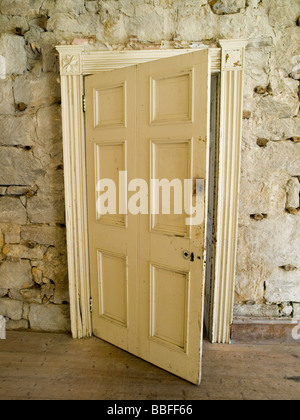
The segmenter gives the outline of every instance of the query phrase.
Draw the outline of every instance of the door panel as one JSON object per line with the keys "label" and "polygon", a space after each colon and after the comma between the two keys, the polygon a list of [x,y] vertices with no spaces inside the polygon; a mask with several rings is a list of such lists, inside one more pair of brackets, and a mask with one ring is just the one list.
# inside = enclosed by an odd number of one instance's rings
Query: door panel
{"label": "door panel", "polygon": [[[150,338],[165,346],[178,351],[187,352],[188,313],[189,307],[189,273],[185,272],[175,271],[174,269],[156,265],[151,265],[151,275],[150,282],[151,286],[150,297],[150,305],[151,309],[150,316]],[[174,323],[174,318],[177,321]]]}
{"label": "door panel", "polygon": [[[116,191],[118,191],[120,187],[119,182],[119,171],[127,171],[127,161],[126,152],[127,144],[126,140],[118,142],[111,142],[99,144],[95,144],[95,149],[94,153],[95,157],[95,172],[96,180],[107,179],[113,180],[116,186]],[[102,215],[98,213],[96,208],[96,218],[100,223],[109,224],[113,226],[119,226],[126,227],[127,220],[126,215],[117,213],[115,214],[108,214]],[[100,198],[101,194],[96,182],[96,191],[95,204]],[[119,194],[116,194],[116,199],[115,206],[117,210],[119,207]]]}
{"label": "door panel", "polygon": [[[89,220],[91,279],[91,290],[93,301],[93,331],[95,335],[187,380],[196,384],[200,383],[203,317],[205,226],[204,216],[200,224],[190,226],[186,224],[184,185],[185,179],[206,181],[206,159],[209,113],[210,76],[208,49],[180,56],[151,62],[86,78],[87,110],[86,114]],[[108,178],[116,182],[117,198],[114,204],[118,211],[119,201],[118,189],[127,199],[126,185],[119,185],[119,171],[128,171],[128,181],[138,178],[146,181],[149,189],[149,214],[97,214],[97,205],[103,194],[99,189],[99,180]],[[154,178],[159,188],[150,191],[151,182]],[[193,189],[192,205],[196,204],[196,189]],[[204,188],[201,197],[206,198]],[[167,199],[163,201],[162,191]]]}
{"label": "door panel", "polygon": [[94,118],[95,118],[94,125],[95,128],[107,128],[126,127],[127,104],[126,103],[126,89],[127,85],[126,82],[118,85],[108,86],[103,88],[95,89],[94,92],[94,105],[95,103]]}
{"label": "door panel", "polygon": [[183,122],[192,121],[193,115],[193,74],[192,70],[187,72],[181,72],[177,74],[166,74],[163,76],[157,76],[151,77],[151,110],[151,124],[169,124],[173,122],[177,124]]}
{"label": "door panel", "polygon": [[128,274],[127,267],[128,263],[127,256],[98,250],[98,260],[99,302],[99,315],[104,318],[120,325],[126,328],[128,327],[127,317],[128,305]]}
{"label": "door panel", "polygon": [[[155,193],[152,200],[151,225],[151,231],[165,234],[189,237],[190,233],[190,228],[186,224],[186,216],[184,212],[184,195],[182,189],[185,179],[190,179],[192,175],[191,170],[192,166],[191,157],[191,139],[184,140],[178,139],[170,140],[151,140],[150,162],[151,166],[151,179],[156,179],[160,181],[167,180],[172,183],[171,189],[163,185],[159,195]],[[165,206],[162,197],[162,191],[166,191],[163,196],[167,198]],[[175,202],[175,189],[177,197]],[[157,207],[158,214],[154,211]]]}

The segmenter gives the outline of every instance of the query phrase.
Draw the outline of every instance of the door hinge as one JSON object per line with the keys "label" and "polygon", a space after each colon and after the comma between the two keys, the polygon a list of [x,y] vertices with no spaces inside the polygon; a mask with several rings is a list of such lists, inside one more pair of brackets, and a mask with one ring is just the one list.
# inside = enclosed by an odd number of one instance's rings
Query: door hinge
{"label": "door hinge", "polygon": [[90,310],[91,314],[93,311],[93,307],[92,298],[90,298]]}
{"label": "door hinge", "polygon": [[84,94],[82,97],[82,102],[83,112],[86,112],[86,98]]}

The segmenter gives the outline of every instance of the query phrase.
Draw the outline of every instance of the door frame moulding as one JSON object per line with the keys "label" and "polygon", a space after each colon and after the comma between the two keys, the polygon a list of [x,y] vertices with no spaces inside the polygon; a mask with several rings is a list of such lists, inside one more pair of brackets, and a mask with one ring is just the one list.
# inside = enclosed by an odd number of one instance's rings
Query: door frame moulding
{"label": "door frame moulding", "polygon": [[[125,67],[195,51],[195,49],[183,50],[150,50],[113,52],[109,51],[85,51],[86,46],[70,45],[56,46],[59,53],[61,82],[65,196],[68,264],[70,300],[71,326],[73,339],[92,336],[92,327],[90,307],[90,288],[87,201],[85,138],[83,101],[84,89],[84,76]],[[216,263],[214,269],[215,282],[212,292],[212,316],[209,334],[212,342],[221,343],[229,343],[233,309],[234,280],[235,276],[240,166],[243,90],[243,75],[244,71],[246,40],[220,41],[220,48],[210,48],[209,52],[211,73],[221,73],[219,151],[217,171],[219,175],[218,184],[218,204],[216,213]]]}

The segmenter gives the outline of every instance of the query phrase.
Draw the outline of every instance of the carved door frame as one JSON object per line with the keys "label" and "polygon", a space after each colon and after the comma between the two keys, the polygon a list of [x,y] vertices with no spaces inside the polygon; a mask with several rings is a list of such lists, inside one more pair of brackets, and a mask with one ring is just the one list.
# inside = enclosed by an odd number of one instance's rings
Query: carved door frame
{"label": "carved door frame", "polygon": [[[71,327],[73,338],[81,338],[91,336],[92,332],[90,305],[90,290],[88,232],[85,142],[83,98],[84,92],[84,76],[190,52],[196,50],[150,50],[113,52],[93,51],[86,51],[84,46],[72,45],[56,46],[60,57],[64,166],[65,202],[69,283],[70,299]],[[238,205],[240,170],[240,157],[242,130],[243,78],[247,40],[224,40],[219,42],[221,48],[209,48],[211,74],[220,73],[220,89],[219,93],[220,103],[219,128],[218,167],[216,222],[216,241],[214,275],[214,282],[212,292],[212,310],[209,331],[210,340],[215,343],[229,343],[233,309],[236,257],[238,216]]]}

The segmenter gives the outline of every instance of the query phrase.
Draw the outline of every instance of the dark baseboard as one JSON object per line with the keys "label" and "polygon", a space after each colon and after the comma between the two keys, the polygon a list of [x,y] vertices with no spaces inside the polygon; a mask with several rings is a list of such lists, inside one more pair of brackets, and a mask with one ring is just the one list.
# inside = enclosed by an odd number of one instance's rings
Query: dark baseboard
{"label": "dark baseboard", "polygon": [[232,331],[231,335],[232,343],[246,343],[253,344],[251,343],[273,344],[283,343],[292,344],[300,344],[300,320],[284,319],[275,319],[271,320],[265,319],[252,319],[243,318],[234,320],[232,327]]}

